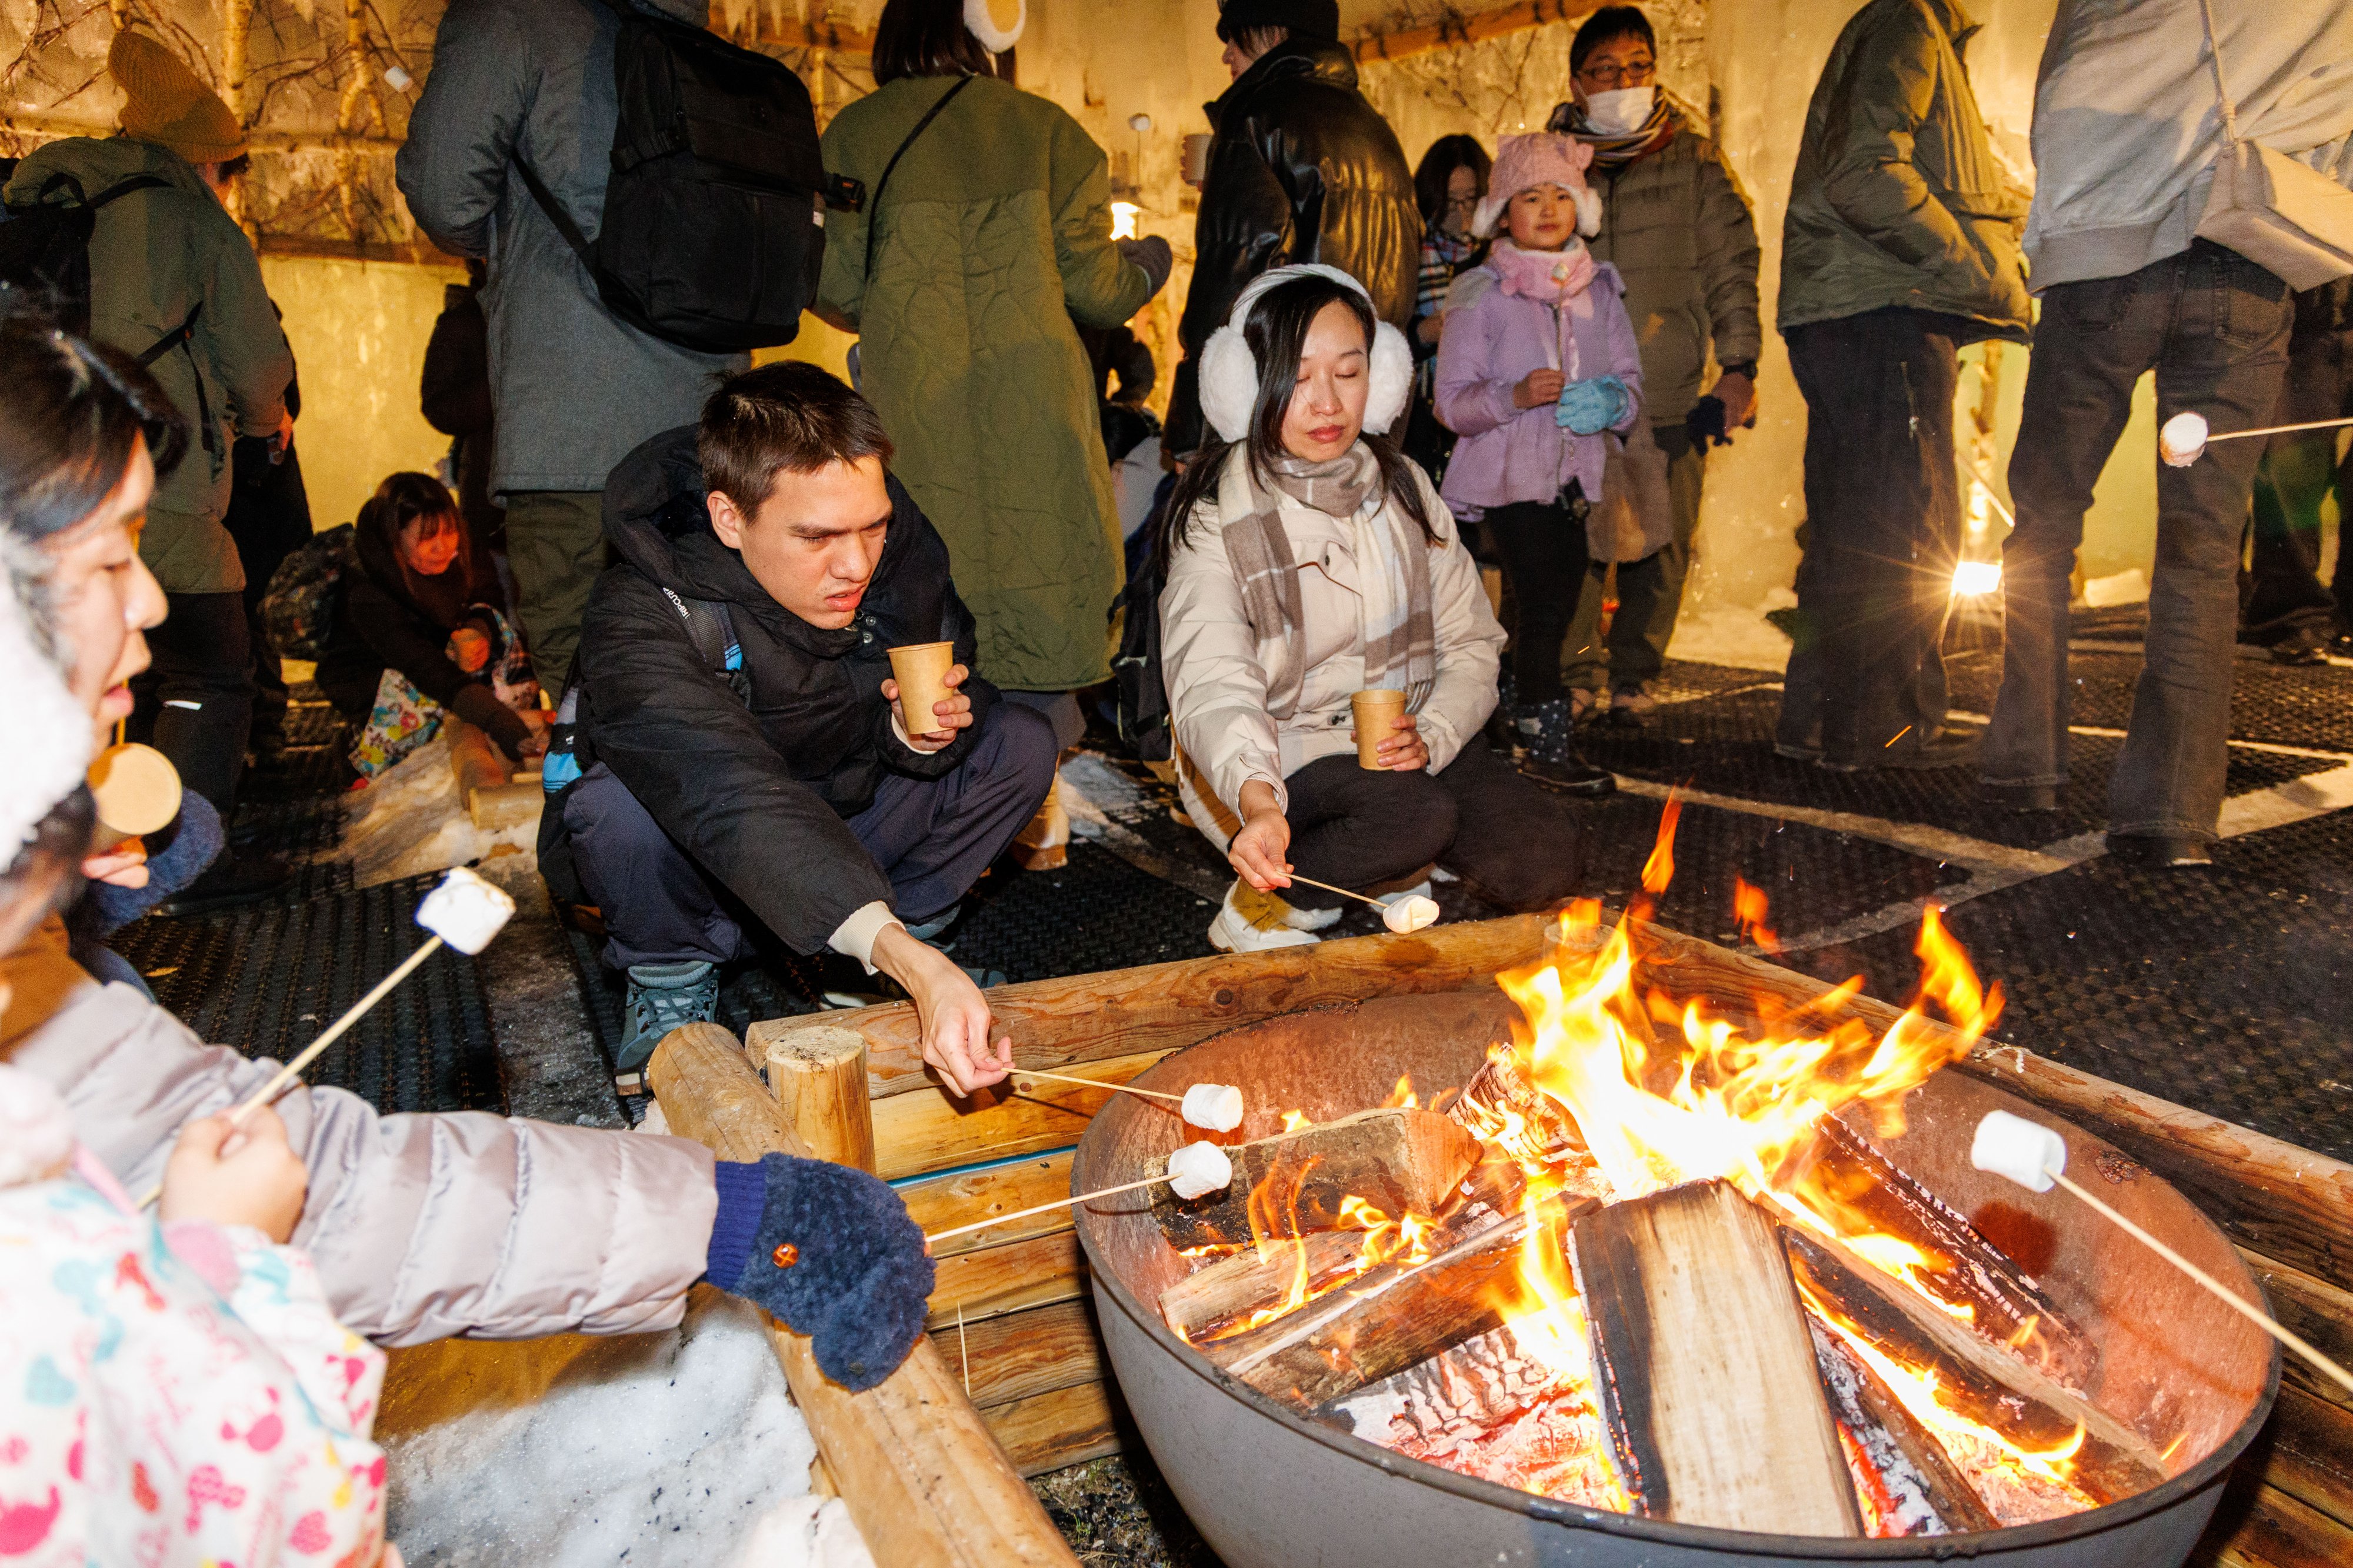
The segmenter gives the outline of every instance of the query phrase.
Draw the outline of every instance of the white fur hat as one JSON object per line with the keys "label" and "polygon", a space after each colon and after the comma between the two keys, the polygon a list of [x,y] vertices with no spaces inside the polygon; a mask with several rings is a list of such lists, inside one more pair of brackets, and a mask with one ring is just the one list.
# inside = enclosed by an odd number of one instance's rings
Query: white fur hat
{"label": "white fur hat", "polygon": [[37,647],[25,609],[0,570],[0,690],[6,691],[10,742],[9,765],[0,768],[0,868],[11,863],[50,811],[82,783],[90,754],[92,721],[89,713],[75,700],[53,663]]}
{"label": "white fur hat", "polygon": [[[1240,293],[1227,325],[1218,330],[1203,351],[1198,372],[1198,397],[1203,415],[1223,440],[1235,443],[1247,437],[1259,390],[1258,371],[1244,332],[1250,311],[1262,296],[1282,284],[1303,277],[1318,276],[1339,283],[1370,301],[1369,292],[1360,281],[1337,267],[1312,262],[1272,268],[1251,281]],[[1405,408],[1412,381],[1412,355],[1403,333],[1385,321],[1377,321],[1370,355],[1371,373],[1363,428],[1375,435],[1387,434]]]}
{"label": "white fur hat", "polygon": [[[993,54],[1001,54],[1014,47],[1026,27],[1028,0],[965,0],[964,16],[966,27],[982,45]],[[1009,11],[1011,20],[1005,20]]]}

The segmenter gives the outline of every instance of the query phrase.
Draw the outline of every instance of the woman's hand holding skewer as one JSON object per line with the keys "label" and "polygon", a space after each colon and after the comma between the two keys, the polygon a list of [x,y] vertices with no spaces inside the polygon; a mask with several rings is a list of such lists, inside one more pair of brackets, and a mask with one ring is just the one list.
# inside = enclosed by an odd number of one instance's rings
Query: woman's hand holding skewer
{"label": "woman's hand holding skewer", "polygon": [[1230,841],[1228,858],[1238,874],[1260,891],[1271,891],[1289,885],[1292,868],[1286,856],[1292,832],[1272,787],[1261,780],[1251,780],[1241,786],[1239,803],[1245,822]]}

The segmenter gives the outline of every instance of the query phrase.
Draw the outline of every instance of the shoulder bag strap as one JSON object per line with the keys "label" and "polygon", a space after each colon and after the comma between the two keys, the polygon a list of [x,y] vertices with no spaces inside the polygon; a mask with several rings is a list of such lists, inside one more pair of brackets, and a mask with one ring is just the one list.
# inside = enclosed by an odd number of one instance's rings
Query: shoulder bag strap
{"label": "shoulder bag strap", "polygon": [[558,203],[526,159],[518,152],[513,158],[514,165],[533,196],[583,265],[593,273],[596,264],[594,246]]}
{"label": "shoulder bag strap", "polygon": [[929,125],[975,78],[968,75],[961,78],[936,100],[914,124],[891,157],[871,192],[868,207],[863,278],[871,278],[875,226],[879,221],[882,192],[897,164],[911,145]]}
{"label": "shoulder bag strap", "polygon": [[2219,56],[2219,48],[2211,14],[2211,0],[2199,0],[2201,20],[2209,47],[2210,60],[2215,83],[2225,135],[2233,144],[2241,142],[2234,108],[2225,85]]}

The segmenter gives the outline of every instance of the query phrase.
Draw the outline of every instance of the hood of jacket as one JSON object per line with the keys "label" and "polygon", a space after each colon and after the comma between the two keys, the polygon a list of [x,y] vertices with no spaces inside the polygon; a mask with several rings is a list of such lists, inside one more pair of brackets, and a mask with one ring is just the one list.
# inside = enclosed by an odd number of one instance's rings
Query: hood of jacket
{"label": "hood of jacket", "polygon": [[177,190],[212,201],[211,192],[193,167],[168,147],[126,135],[69,138],[48,142],[24,158],[5,185],[8,204],[22,205],[37,199],[42,186],[58,173],[69,175],[81,185],[85,195],[96,195],[100,189],[134,175],[148,174],[164,179]]}

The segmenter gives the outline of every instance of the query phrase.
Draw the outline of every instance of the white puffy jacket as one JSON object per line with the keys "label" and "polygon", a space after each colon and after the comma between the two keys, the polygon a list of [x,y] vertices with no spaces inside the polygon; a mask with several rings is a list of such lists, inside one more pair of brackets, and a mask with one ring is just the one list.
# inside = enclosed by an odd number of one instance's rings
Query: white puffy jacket
{"label": "white puffy jacket", "polygon": [[[1222,847],[1239,825],[1236,811],[1242,784],[1255,778],[1270,784],[1287,810],[1283,779],[1310,762],[1355,751],[1351,696],[1365,687],[1361,617],[1351,531],[1347,522],[1284,498],[1281,514],[1300,574],[1308,664],[1296,712],[1279,720],[1269,711],[1266,672],[1278,648],[1251,626],[1223,542],[1221,517],[1250,505],[1236,447],[1214,498],[1199,502],[1171,563],[1159,601],[1164,673],[1178,753],[1180,792],[1196,824]],[[1464,546],[1451,513],[1425,476],[1415,468],[1428,513],[1440,536],[1431,558],[1432,617],[1437,662],[1436,686],[1418,716],[1433,772],[1443,770],[1482,729],[1496,702],[1500,653],[1506,638],[1487,601],[1477,565]]]}

